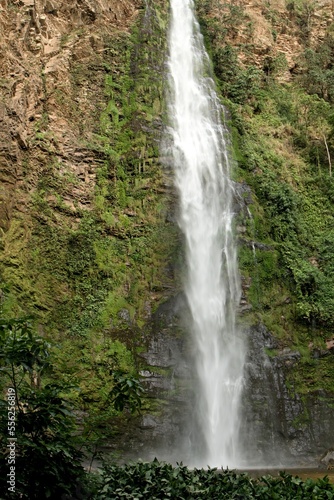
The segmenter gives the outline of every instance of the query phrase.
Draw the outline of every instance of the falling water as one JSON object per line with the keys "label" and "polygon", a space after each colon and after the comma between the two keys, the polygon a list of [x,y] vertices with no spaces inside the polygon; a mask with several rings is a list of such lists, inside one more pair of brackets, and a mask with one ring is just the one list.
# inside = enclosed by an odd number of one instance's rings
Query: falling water
{"label": "falling water", "polygon": [[180,202],[179,223],[186,239],[187,273],[185,289],[192,317],[191,329],[195,353],[197,403],[195,408],[197,435],[193,440],[191,453],[194,457],[194,465],[231,467],[238,465],[241,451],[238,436],[240,424],[240,404],[243,376],[244,352],[243,345],[235,325],[236,310],[240,299],[240,288],[235,247],[232,230],[232,203],[233,187],[229,177],[230,166],[227,144],[227,132],[220,120],[223,109],[216,95],[214,82],[210,76],[210,63],[195,15],[193,0],[171,0],[171,24],[169,38],[169,61],[170,95],[169,112],[172,140],[172,154],[175,171],[175,182],[179,192]]}

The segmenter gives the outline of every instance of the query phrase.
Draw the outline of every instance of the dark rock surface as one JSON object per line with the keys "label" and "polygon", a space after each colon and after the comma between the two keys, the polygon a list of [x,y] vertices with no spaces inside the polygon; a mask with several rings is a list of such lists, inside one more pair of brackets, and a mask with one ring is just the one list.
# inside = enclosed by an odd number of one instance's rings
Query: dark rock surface
{"label": "dark rock surface", "polygon": [[[263,325],[261,324],[244,329],[245,339],[248,343],[248,354],[245,371],[245,384],[243,400],[243,419],[241,427],[242,440],[244,444],[245,466],[287,467],[298,466],[317,466],[323,453],[334,445],[332,427],[334,420],[334,411],[331,396],[323,392],[302,397],[288,388],[286,381],[287,373],[299,362],[300,354],[288,349],[279,350],[279,343]],[[127,428],[123,440],[123,459],[130,458],[152,459],[156,456],[161,459],[186,462],[189,457],[189,443],[193,432],[192,405],[194,394],[191,383],[192,373],[189,358],[190,347],[180,331],[178,316],[187,308],[183,295],[171,299],[160,308],[153,319],[155,329],[160,322],[161,327],[154,332],[148,344],[147,352],[141,354],[142,359],[147,363],[147,367],[140,372],[152,407],[139,418],[136,424]]]}
{"label": "dark rock surface", "polygon": [[321,457],[319,467],[328,470],[332,470],[334,467],[334,449],[329,449],[331,450],[326,451],[326,453]]}
{"label": "dark rock surface", "polygon": [[193,398],[190,387],[191,371],[188,360],[189,347],[187,341],[187,337],[180,326],[181,318],[187,317],[187,305],[184,295],[181,293],[169,299],[159,307],[152,318],[146,352],[139,353],[139,362],[142,367],[140,374],[142,378],[142,383],[146,390],[147,399],[144,405],[143,414],[135,419],[126,419],[118,424],[118,434],[112,444],[112,449],[119,453],[122,461],[133,459],[153,460],[156,456],[160,459],[174,462],[187,459],[187,443],[192,409],[191,402]]}
{"label": "dark rock surface", "polygon": [[247,461],[259,465],[263,464],[276,466],[311,465],[316,465],[320,457],[327,448],[333,445],[334,439],[332,429],[334,418],[333,398],[323,391],[317,394],[313,393],[302,397],[294,393],[293,387],[290,391],[286,383],[286,375],[300,359],[300,353],[285,349],[276,355],[270,355],[266,353],[278,347],[277,341],[263,325],[249,327],[247,334],[249,344],[248,357],[246,369],[246,381],[243,406],[244,410],[243,438],[247,452]]}

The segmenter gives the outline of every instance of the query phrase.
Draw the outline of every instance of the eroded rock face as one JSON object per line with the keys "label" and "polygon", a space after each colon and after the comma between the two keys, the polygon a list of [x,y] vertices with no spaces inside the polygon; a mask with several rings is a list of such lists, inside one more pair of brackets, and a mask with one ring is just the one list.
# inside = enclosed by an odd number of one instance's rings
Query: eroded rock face
{"label": "eroded rock face", "polygon": [[278,0],[273,1],[261,0],[241,0],[236,3],[232,0],[219,0],[211,3],[211,16],[221,19],[225,16],[232,21],[227,37],[227,41],[240,50],[239,55],[240,61],[248,65],[252,63],[263,69],[267,57],[273,59],[285,55],[287,66],[281,80],[289,80],[291,76],[290,72],[295,70],[299,55],[308,46],[314,46],[324,39],[327,29],[334,20],[334,5],[332,0],[306,1],[301,4],[292,1]]}
{"label": "eroded rock face", "polygon": [[[244,330],[245,340],[248,344],[248,355],[245,370],[245,384],[243,400],[243,415],[241,429],[241,439],[244,449],[244,467],[279,467],[314,466],[331,467],[333,451],[323,452],[334,445],[332,429],[334,414],[331,395],[322,391],[302,397],[289,388],[287,382],[287,374],[300,361],[300,353],[287,349],[279,350],[279,343],[264,326],[260,324]],[[156,456],[161,459],[173,461],[189,461],[189,445],[194,430],[192,417],[193,413],[194,389],[192,381],[193,375],[190,361],[191,343],[183,336],[175,336],[175,330],[179,328],[180,317],[172,314],[178,301],[177,296],[163,308],[169,317],[169,325],[155,330],[145,352],[141,356],[147,363],[147,368],[141,372],[143,383],[146,387],[152,406],[142,417],[120,429],[121,433],[113,445],[115,449],[122,450],[122,460],[133,459],[152,459]],[[186,315],[186,310],[179,305],[177,310]],[[174,324],[170,323],[173,316]]]}
{"label": "eroded rock face", "polygon": [[244,408],[243,439],[245,443],[246,461],[255,465],[274,466],[317,465],[320,457],[328,447],[333,445],[332,424],[334,420],[334,410],[332,406],[332,396],[322,391],[302,397],[287,385],[287,373],[298,364],[301,354],[288,349],[278,350],[278,343],[266,328],[262,324],[252,327],[246,332],[249,344],[248,359],[245,374],[246,378]]}
{"label": "eroded rock face", "polygon": [[189,447],[187,446],[192,427],[192,408],[193,395],[191,381],[192,377],[191,366],[189,362],[189,340],[181,329],[182,319],[188,315],[187,305],[183,294],[177,294],[161,305],[153,316],[152,321],[148,327],[151,332],[148,336],[146,350],[139,355],[141,366],[146,365],[140,372],[143,385],[146,389],[146,400],[142,416],[118,423],[118,435],[110,446],[114,450],[120,453],[120,461],[135,459],[153,460],[155,457],[172,462],[187,461],[189,457]]}
{"label": "eroded rock face", "polygon": [[141,0],[76,0],[69,2],[57,0],[22,0],[12,1],[2,0],[0,11],[1,60],[0,71],[1,98],[0,109],[0,226],[7,229],[14,212],[27,212],[27,206],[42,173],[48,166],[51,154],[55,156],[64,175],[73,174],[78,181],[76,189],[64,195],[64,202],[72,211],[75,207],[88,208],[93,191],[99,159],[94,153],[83,146],[83,142],[89,140],[96,123],[96,115],[103,100],[103,69],[101,65],[106,39],[116,33],[127,32],[137,16]]}

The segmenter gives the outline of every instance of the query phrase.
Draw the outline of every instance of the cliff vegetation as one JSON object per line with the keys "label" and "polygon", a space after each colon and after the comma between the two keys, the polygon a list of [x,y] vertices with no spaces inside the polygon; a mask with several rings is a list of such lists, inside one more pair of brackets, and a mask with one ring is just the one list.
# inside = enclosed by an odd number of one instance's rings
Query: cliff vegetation
{"label": "cliff vegetation", "polygon": [[[0,0],[1,67],[0,72],[0,264],[2,317],[5,322],[28,316],[41,339],[51,343],[52,370],[46,371],[42,387],[58,382],[53,397],[65,398],[73,407],[81,432],[94,447],[115,436],[113,420],[127,405],[109,404],[111,392],[127,379],[136,385],[138,371],[147,366],[140,355],[149,342],[149,324],[157,308],[180,291],[180,236],[174,220],[175,200],[169,171],[160,157],[161,136],[165,126],[166,50],[169,5],[166,0],[74,0],[68,3],[57,0]],[[305,395],[319,391],[333,394],[334,260],[334,177],[332,161],[334,142],[334,6],[331,0],[196,0],[196,6],[220,96],[227,109],[226,117],[233,139],[237,213],[236,225],[243,289],[241,321],[245,324],[263,323],[277,339],[277,349],[269,350],[272,357],[284,352],[299,352],[299,359],[288,373],[290,391]],[[141,409],[159,412],[155,403],[147,397]],[[60,386],[69,387],[66,396],[56,393]]]}

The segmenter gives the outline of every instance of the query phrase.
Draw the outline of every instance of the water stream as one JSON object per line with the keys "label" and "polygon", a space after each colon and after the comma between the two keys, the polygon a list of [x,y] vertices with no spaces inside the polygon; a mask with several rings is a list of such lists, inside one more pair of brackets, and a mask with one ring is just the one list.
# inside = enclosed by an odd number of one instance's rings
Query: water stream
{"label": "water stream", "polygon": [[179,195],[180,204],[179,223],[185,238],[187,269],[184,286],[192,318],[190,328],[194,350],[194,362],[196,369],[196,394],[195,421],[190,449],[195,466],[212,466],[235,467],[241,463],[242,447],[239,441],[240,413],[240,404],[243,382],[244,346],[236,326],[236,312],[240,299],[240,283],[237,265],[236,250],[232,229],[233,215],[232,209],[233,185],[230,179],[230,163],[228,151],[228,133],[221,120],[223,109],[218,99],[211,73],[210,61],[204,47],[192,0],[171,0],[171,23],[169,37],[169,70],[170,90],[169,113],[173,163],[175,171],[175,182]]}

